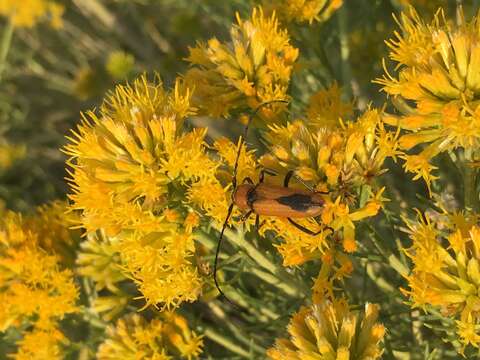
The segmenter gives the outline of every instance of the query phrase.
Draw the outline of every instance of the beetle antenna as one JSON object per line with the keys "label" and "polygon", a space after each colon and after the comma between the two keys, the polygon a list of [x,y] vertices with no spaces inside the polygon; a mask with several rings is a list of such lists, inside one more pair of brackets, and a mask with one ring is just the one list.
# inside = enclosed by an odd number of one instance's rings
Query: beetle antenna
{"label": "beetle antenna", "polygon": [[225,294],[220,287],[218,282],[217,275],[218,261],[222,242],[224,237],[224,233],[226,229],[229,219],[233,211],[233,207],[234,205],[232,201],[228,209],[227,216],[221,230],[220,236],[218,241],[215,255],[214,264],[213,276],[215,285],[220,294],[230,303],[236,307],[244,311],[245,309],[232,300],[227,296]]}
{"label": "beetle antenna", "polygon": [[[237,153],[234,165],[232,180],[232,194],[234,194],[237,186],[237,176],[239,160],[241,152],[243,145],[246,141],[247,136],[249,127],[252,121],[258,113],[262,108],[276,102],[287,103],[289,102],[284,99],[277,99],[260,104],[249,117],[246,125],[244,131],[244,135],[239,141]],[[215,257],[214,262],[214,269],[213,273],[214,281],[216,287],[220,294],[230,303],[236,307],[243,311],[248,311],[247,309],[239,305],[228,297],[225,294],[221,289],[218,282],[217,275],[218,261],[222,243],[227,225],[233,211],[234,204],[232,199],[231,203],[228,209],[226,218],[221,230],[220,236],[217,245]]]}
{"label": "beetle antenna", "polygon": [[277,99],[275,100],[268,101],[259,105],[249,117],[247,123],[245,127],[243,136],[239,143],[239,147],[235,161],[233,173],[232,183],[233,187],[232,191],[234,191],[236,187],[236,179],[238,168],[239,159],[243,144],[244,142],[246,145],[246,140],[248,133],[249,127],[251,123],[258,113],[262,108],[269,105],[273,103],[288,103],[288,101],[284,99]]}

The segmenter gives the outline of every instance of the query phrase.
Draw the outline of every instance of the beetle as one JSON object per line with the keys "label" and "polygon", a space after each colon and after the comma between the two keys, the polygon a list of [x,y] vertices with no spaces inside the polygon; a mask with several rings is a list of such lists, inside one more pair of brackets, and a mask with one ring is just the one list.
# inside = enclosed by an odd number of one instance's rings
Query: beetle
{"label": "beetle", "polygon": [[[260,105],[249,118],[244,131],[244,136],[239,143],[233,171],[231,203],[228,209],[226,218],[221,230],[215,256],[213,274],[215,285],[221,295],[234,306],[243,310],[243,307],[228,298],[220,288],[217,277],[218,260],[222,242],[227,225],[235,206],[245,213],[240,219],[245,222],[252,214],[256,214],[255,227],[259,229],[259,216],[270,216],[286,218],[290,223],[301,231],[313,236],[320,234],[326,229],[334,230],[329,227],[324,227],[317,231],[313,231],[297,223],[293,218],[315,218],[323,213],[325,202],[322,195],[329,192],[316,191],[289,170],[284,179],[283,186],[264,184],[265,174],[274,176],[278,174],[269,169],[261,169],[259,177],[259,182],[255,184],[252,179],[246,177],[241,184],[237,186],[237,173],[240,154],[247,135],[250,123],[261,108],[274,102],[288,102],[284,100],[274,100]],[[293,177],[307,188],[307,190],[289,188],[290,181]]]}

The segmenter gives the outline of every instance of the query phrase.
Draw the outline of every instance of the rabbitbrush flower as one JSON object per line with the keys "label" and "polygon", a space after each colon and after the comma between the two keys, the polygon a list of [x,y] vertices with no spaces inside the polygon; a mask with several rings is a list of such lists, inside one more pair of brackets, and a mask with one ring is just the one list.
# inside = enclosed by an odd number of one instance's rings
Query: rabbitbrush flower
{"label": "rabbitbrush flower", "polygon": [[378,306],[371,304],[366,304],[364,313],[355,312],[350,310],[347,303],[343,300],[336,300],[332,302],[324,302],[315,304],[310,307],[304,307],[293,316],[288,327],[290,339],[278,339],[274,347],[268,350],[267,354],[271,360],[306,360],[323,359],[352,360],[364,360],[379,359],[382,354],[380,345],[385,333],[385,328],[380,324],[376,322],[378,317]]}
{"label": "rabbitbrush flower", "polygon": [[387,72],[382,79],[376,79],[387,94],[391,95],[401,114],[385,117],[385,122],[404,131],[399,140],[400,147],[406,152],[404,156],[406,170],[415,174],[415,179],[422,177],[430,188],[430,182],[436,178],[432,173],[435,168],[430,161],[439,153],[461,148],[472,152],[480,146],[480,106],[477,99],[480,93],[480,76],[477,70],[480,63],[480,23],[477,16],[468,23],[460,13],[458,25],[446,20],[441,9],[435,16],[431,23],[426,23],[411,6],[400,17],[398,21],[402,33],[395,33],[395,38],[387,42],[390,49],[390,58],[397,63],[394,75]]}
{"label": "rabbitbrush flower", "polygon": [[480,297],[478,291],[480,284],[480,227],[477,225],[479,216],[460,213],[442,214],[432,219],[427,214],[418,213],[418,222],[406,221],[409,228],[409,235],[414,244],[405,251],[413,263],[413,271],[407,278],[410,289],[403,291],[411,297],[413,307],[421,307],[427,311],[431,308],[440,310],[443,316],[454,319],[457,324],[457,333],[461,341],[465,346],[471,344],[477,348],[480,344]]}
{"label": "rabbitbrush flower", "polygon": [[[194,301],[200,293],[202,282],[194,262],[195,245],[191,227],[199,224],[191,221],[185,227],[184,222],[191,217],[186,195],[191,188],[213,179],[217,165],[207,156],[204,140],[206,129],[198,129],[188,132],[183,129],[183,121],[196,110],[190,104],[191,92],[179,80],[171,92],[164,91],[161,82],[149,83],[143,75],[131,85],[119,86],[105,101],[98,115],[92,112],[85,115],[82,123],[70,139],[70,144],[65,147],[65,151],[70,157],[72,195],[72,208],[80,213],[79,225],[85,228],[88,234],[101,229],[113,242],[125,275],[134,280],[148,304],[164,306],[176,306],[185,301]],[[172,218],[172,211],[179,215]],[[87,265],[82,261],[82,265],[85,270]]]}

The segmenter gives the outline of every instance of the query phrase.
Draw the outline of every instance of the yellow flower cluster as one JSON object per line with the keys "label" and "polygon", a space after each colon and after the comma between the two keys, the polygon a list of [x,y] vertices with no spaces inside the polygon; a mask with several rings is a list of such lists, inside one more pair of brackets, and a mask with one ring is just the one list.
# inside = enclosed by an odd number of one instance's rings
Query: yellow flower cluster
{"label": "yellow flower cluster", "polygon": [[58,329],[58,322],[66,315],[77,311],[76,302],[78,295],[78,291],[73,278],[73,274],[70,270],[62,268],[62,257],[56,253],[56,246],[51,245],[58,240],[58,246],[72,244],[73,240],[68,237],[68,228],[60,225],[60,221],[56,216],[60,204],[55,204],[52,209],[44,208],[40,209],[39,217],[25,218],[15,213],[9,212],[3,213],[0,222],[0,301],[2,305],[0,309],[0,331],[4,331],[12,327],[22,330],[23,338],[18,343],[19,347],[17,353],[12,355],[15,359],[41,359],[43,354],[45,358],[58,359],[62,358],[61,343],[65,341],[65,337]]}
{"label": "yellow flower cluster", "polygon": [[126,274],[124,272],[120,254],[115,242],[117,239],[108,237],[100,230],[87,235],[87,239],[81,243],[81,247],[77,254],[76,265],[76,272],[80,275],[91,279],[95,285],[95,289],[98,295],[93,299],[91,304],[92,310],[96,313],[100,313],[106,321],[110,321],[123,311],[133,296],[121,290],[120,283],[127,280]]}
{"label": "yellow flower cluster", "polygon": [[429,306],[439,309],[444,316],[455,318],[458,328],[457,332],[461,341],[465,346],[469,344],[480,347],[480,297],[477,290],[480,285],[480,228],[477,224],[480,216],[457,213],[451,214],[447,213],[438,215],[431,219],[428,214],[419,214],[417,222],[407,221],[410,237],[413,242],[412,246],[406,252],[414,264],[413,272],[407,277],[410,289],[403,291],[410,296],[414,307],[421,307],[428,311]]}
{"label": "yellow flower cluster", "polygon": [[186,300],[194,301],[200,293],[202,282],[194,262],[194,241],[191,229],[199,223],[192,220],[189,208],[185,202],[189,189],[197,183],[207,181],[213,177],[217,166],[207,155],[204,141],[205,129],[195,129],[190,132],[183,131],[183,123],[186,117],[194,113],[195,109],[190,104],[191,92],[178,80],[172,92],[164,91],[161,82],[149,83],[143,75],[130,86],[118,86],[102,105],[98,116],[92,112],[87,114],[64,151],[71,156],[69,163],[73,169],[70,180],[74,193],[70,195],[73,202],[72,208],[81,212],[80,225],[90,233],[101,229],[107,237],[112,238],[115,249],[121,256],[121,263],[126,275],[134,280],[148,304],[175,306]]}
{"label": "yellow flower cluster", "polygon": [[[437,14],[431,24],[425,23],[413,8],[409,8],[398,20],[403,33],[396,33],[396,37],[387,43],[390,48],[390,56],[397,64],[396,68],[397,76],[388,74],[376,81],[383,85],[383,91],[393,96],[393,100],[403,115],[386,117],[385,121],[389,124],[405,131],[398,141],[405,153],[405,169],[416,174],[415,179],[422,177],[428,185],[436,178],[431,173],[434,168],[430,160],[440,153],[461,147],[467,150],[478,149],[480,142],[480,107],[477,100],[480,93],[480,77],[476,70],[480,61],[480,23],[476,17],[467,23],[460,14],[461,24],[455,25],[445,20],[441,11]],[[426,144],[420,152],[410,153],[419,144]]]}
{"label": "yellow flower cluster", "polygon": [[329,19],[333,14],[337,10],[342,6],[344,0],[264,0],[264,6],[268,9],[272,9],[280,15],[278,16],[289,22],[299,22],[297,23],[307,22],[311,25],[314,21],[323,22]]}
{"label": "yellow flower cluster", "polygon": [[361,315],[350,310],[347,303],[343,300],[317,303],[310,307],[304,307],[292,317],[287,331],[291,334],[291,339],[278,339],[274,347],[268,350],[267,354],[271,360],[304,360],[325,359],[348,360],[368,360],[379,359],[382,354],[380,345],[385,333],[384,326],[376,322],[378,317],[378,306],[366,303],[365,313]]}
{"label": "yellow flower cluster", "polygon": [[[287,99],[287,92],[294,63],[298,56],[298,50],[289,44],[289,34],[280,28],[275,15],[269,17],[265,16],[261,7],[253,10],[252,17],[244,22],[237,13],[237,25],[231,28],[231,43],[221,43],[218,39],[214,38],[205,43],[200,43],[195,47],[190,49],[190,53],[187,59],[193,66],[185,75],[186,82],[195,88],[194,102],[197,106],[213,116],[223,116],[228,114],[234,109],[256,109],[260,104],[274,100]],[[277,113],[285,104],[276,103],[269,106],[263,107],[259,114],[267,120]]]}
{"label": "yellow flower cluster", "polygon": [[64,10],[63,5],[51,0],[0,0],[0,15],[9,17],[14,25],[20,27],[33,27],[36,23],[45,18],[48,18],[52,27],[59,28],[63,25],[61,17],[62,17]]}
{"label": "yellow flower cluster", "polygon": [[[376,215],[382,204],[382,188],[373,193],[369,190],[375,187],[375,179],[387,170],[382,167],[386,157],[395,157],[397,153],[397,140],[395,135],[385,130],[380,112],[376,110],[368,110],[355,122],[339,122],[335,128],[329,119],[323,127],[321,122],[298,120],[283,126],[271,125],[266,137],[271,149],[260,161],[265,168],[273,169],[282,175],[291,169],[303,181],[315,184],[317,191],[330,191],[330,194],[325,196],[326,205],[322,217],[322,223],[336,230],[343,229],[343,241],[344,249],[350,252],[355,250],[354,222]],[[304,234],[296,237],[288,236],[285,244],[281,249],[282,254],[298,259],[297,264],[312,256],[314,251],[318,250],[324,242],[319,237],[316,242],[310,235]],[[366,191],[366,199],[360,207],[356,200],[360,191]],[[296,255],[286,254],[292,251]],[[279,223],[280,219],[272,221]],[[309,117],[315,119],[319,117]]]}
{"label": "yellow flower cluster", "polygon": [[186,319],[179,315],[167,312],[160,315],[162,319],[154,319],[148,322],[140,316],[136,314],[128,316],[119,320],[115,327],[109,327],[107,331],[107,338],[100,346],[96,355],[98,359],[102,360],[113,359],[151,359],[162,360],[185,359],[197,359],[202,352],[203,341],[201,336],[199,336],[189,329]]}
{"label": "yellow flower cluster", "polygon": [[23,145],[13,145],[2,141],[0,144],[0,171],[9,169],[13,164],[16,161],[25,157],[26,153],[26,147]]}

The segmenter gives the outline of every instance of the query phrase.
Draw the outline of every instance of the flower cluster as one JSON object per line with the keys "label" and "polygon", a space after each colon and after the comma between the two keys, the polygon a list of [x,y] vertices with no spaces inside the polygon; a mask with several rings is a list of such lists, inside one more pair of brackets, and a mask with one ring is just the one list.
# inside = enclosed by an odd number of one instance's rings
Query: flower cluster
{"label": "flower cluster", "polygon": [[[190,49],[190,54],[187,59],[193,66],[185,75],[186,82],[195,88],[194,102],[197,106],[213,116],[221,116],[229,114],[233,109],[256,109],[260,104],[274,100],[284,100],[288,98],[287,92],[294,63],[298,56],[298,50],[289,44],[289,34],[280,28],[275,15],[267,17],[261,8],[253,9],[252,17],[244,22],[237,13],[237,25],[231,28],[231,42],[225,44],[214,38],[205,43],[200,43],[195,47]],[[266,119],[272,118],[284,105],[277,103],[262,108],[260,114]]]}
{"label": "flower cluster", "polygon": [[197,359],[202,352],[203,341],[201,336],[199,336],[189,329],[186,319],[179,315],[167,312],[162,314],[161,319],[155,319],[148,322],[138,314],[130,315],[119,320],[115,327],[109,327],[107,331],[107,338],[100,346],[96,355],[98,359],[104,360],[111,359],[157,359],[161,360],[178,359]]}
{"label": "flower cluster", "polygon": [[291,335],[291,339],[278,339],[274,347],[268,350],[267,355],[273,360],[328,359],[343,359],[362,360],[379,359],[382,354],[380,345],[385,333],[384,326],[376,322],[378,317],[378,306],[366,303],[364,315],[350,310],[347,303],[343,300],[336,300],[332,302],[325,302],[317,303],[310,307],[304,307],[294,315],[289,324],[288,331]]}
{"label": "flower cluster", "polygon": [[311,25],[314,21],[323,22],[329,19],[333,14],[337,10],[342,6],[344,0],[265,0],[263,3],[267,9],[272,9],[279,14],[280,17],[288,22],[296,22],[300,23],[307,22]]}
{"label": "flower cluster", "polygon": [[[338,122],[336,128],[328,118],[323,127],[321,121],[305,121],[297,120],[284,126],[272,125],[265,138],[270,145],[270,152],[259,160],[264,167],[275,170],[282,175],[292,169],[296,176],[304,182],[313,183],[316,190],[327,192],[325,210],[322,215],[322,223],[336,230],[343,229],[343,242],[345,250],[350,252],[356,249],[354,233],[354,222],[377,214],[383,200],[382,195],[383,189],[377,189],[374,194],[370,189],[375,189],[375,179],[386,171],[383,167],[384,159],[397,156],[397,136],[385,130],[380,110],[368,110],[355,122]],[[292,236],[286,238],[288,244],[281,253],[286,253],[286,247],[297,252],[302,248],[311,253],[316,250],[322,242],[316,242],[315,248],[307,245],[313,241],[311,236],[304,236],[296,242]],[[367,191],[368,196],[360,206],[357,200],[360,191]],[[323,118],[310,116],[308,120]]]}
{"label": "flower cluster", "polygon": [[13,164],[16,161],[25,157],[26,153],[26,147],[23,145],[15,145],[4,142],[0,142],[0,171],[9,169]]}
{"label": "flower cluster", "polygon": [[478,289],[480,282],[480,228],[477,224],[479,216],[460,213],[451,213],[439,214],[433,218],[427,214],[419,213],[417,222],[407,221],[410,237],[413,242],[412,246],[406,252],[411,259],[414,265],[412,273],[408,277],[409,289],[404,291],[411,298],[414,307],[421,307],[427,311],[430,307],[439,309],[444,316],[456,319],[458,328],[457,332],[461,341],[465,346],[471,344],[477,347],[480,345],[480,297],[478,293]]}
{"label": "flower cluster", "polygon": [[90,233],[101,229],[108,238],[113,238],[114,250],[120,254],[122,267],[128,277],[134,280],[148,304],[159,304],[163,306],[175,306],[186,300],[194,301],[200,293],[202,282],[194,262],[194,240],[191,229],[198,224],[185,202],[187,191],[198,183],[207,182],[214,176],[217,165],[207,155],[204,141],[205,129],[195,129],[189,133],[184,130],[183,123],[186,117],[194,113],[195,109],[190,104],[191,92],[178,80],[172,93],[165,91],[160,82],[149,83],[143,75],[130,86],[118,86],[102,106],[98,116],[92,112],[84,116],[83,123],[70,139],[71,143],[64,150],[70,157],[69,163],[73,169],[70,180],[74,193],[70,196],[73,202],[72,209],[80,211],[80,225]]}
{"label": "flower cluster", "polygon": [[41,358],[42,354],[49,358],[56,359],[62,358],[61,344],[66,340],[65,336],[58,328],[58,321],[68,314],[78,311],[76,304],[78,293],[71,270],[62,268],[62,255],[56,253],[56,248],[52,243],[68,245],[72,243],[74,239],[69,238],[67,228],[60,225],[60,221],[54,215],[60,205],[56,204],[52,209],[45,207],[41,209],[38,218],[33,216],[25,218],[13,212],[3,212],[0,224],[0,289],[0,331],[15,328],[22,332],[23,338],[19,341],[17,353],[12,356],[17,359]]}
{"label": "flower cluster", "polygon": [[24,0],[20,1],[14,0],[0,0],[0,15],[9,17],[14,25],[20,27],[33,27],[36,23],[45,18],[49,18],[51,26],[55,28],[60,28],[62,25],[62,17],[64,9],[63,5],[51,0]]}
{"label": "flower cluster", "polygon": [[[399,140],[400,147],[407,153],[403,156],[405,160],[404,169],[415,174],[415,179],[422,177],[430,188],[430,182],[436,178],[432,173],[435,168],[430,161],[439,153],[462,147],[468,152],[480,146],[480,109],[477,99],[480,92],[480,78],[476,70],[480,56],[480,23],[476,17],[467,23],[460,14],[461,24],[455,25],[445,20],[441,11],[437,14],[431,24],[424,22],[413,8],[409,8],[398,20],[403,33],[396,33],[396,38],[386,42],[390,48],[390,56],[397,64],[396,68],[397,76],[388,73],[376,82],[383,84],[383,90],[388,94],[393,96],[393,101],[402,114],[384,118],[387,123],[404,131]],[[419,149],[417,145],[425,145]],[[415,148],[421,150],[412,152]]]}

